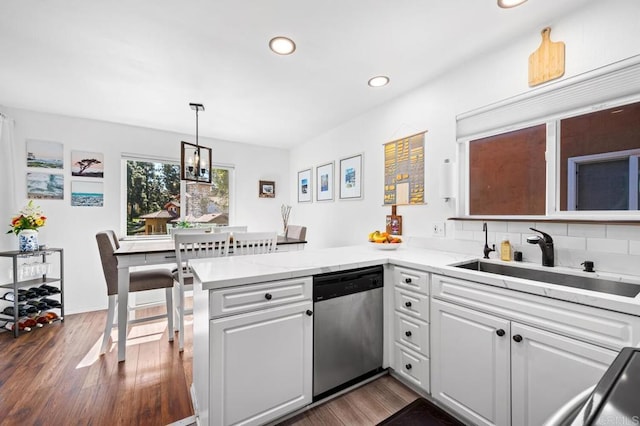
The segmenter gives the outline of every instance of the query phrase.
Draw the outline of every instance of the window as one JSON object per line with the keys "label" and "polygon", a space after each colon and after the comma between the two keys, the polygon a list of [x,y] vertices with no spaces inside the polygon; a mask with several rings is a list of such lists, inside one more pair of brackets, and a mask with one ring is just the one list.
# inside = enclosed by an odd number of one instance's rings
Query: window
{"label": "window", "polygon": [[126,222],[126,236],[166,235],[168,228],[178,226],[180,222],[188,222],[189,226],[218,225],[229,225],[230,190],[233,168],[214,165],[212,169],[212,185],[194,182],[180,182],[180,167],[177,161],[153,159],[125,158],[122,165],[126,170],[125,184],[126,192],[125,212]]}
{"label": "window", "polygon": [[546,125],[539,125],[532,127],[472,141],[469,144],[469,214],[474,215],[545,215],[546,168],[545,156],[546,144]]}
{"label": "window", "polygon": [[126,160],[126,236],[137,235],[158,235],[167,233],[167,224],[180,218],[180,173],[179,164],[170,162],[156,161]]}
{"label": "window", "polygon": [[640,153],[640,102],[638,102],[560,120],[560,210],[598,211],[605,210],[638,210],[638,157]]}
{"label": "window", "polygon": [[[456,116],[460,191],[457,207],[459,216],[515,216],[548,217],[552,219],[601,220],[640,220],[640,167],[640,55],[581,75],[565,79],[497,103]],[[519,138],[538,127],[547,131],[537,133],[537,142],[523,143]]]}

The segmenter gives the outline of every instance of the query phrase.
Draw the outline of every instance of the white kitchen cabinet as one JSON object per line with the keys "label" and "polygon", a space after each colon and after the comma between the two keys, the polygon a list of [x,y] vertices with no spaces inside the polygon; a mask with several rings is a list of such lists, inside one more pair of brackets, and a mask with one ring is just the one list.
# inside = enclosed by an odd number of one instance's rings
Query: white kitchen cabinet
{"label": "white kitchen cabinet", "polygon": [[543,424],[545,420],[565,403],[580,392],[597,383],[618,354],[614,351],[521,324],[512,323],[511,334],[512,425],[535,426]]}
{"label": "white kitchen cabinet", "polygon": [[431,385],[432,395],[443,404],[479,425],[510,425],[510,324],[507,320],[437,300],[432,300],[431,333],[432,339],[431,352],[432,368]]}
{"label": "white kitchen cabinet", "polygon": [[202,291],[201,283],[196,280],[194,287],[194,357],[192,397],[199,425],[225,426],[230,425],[262,425],[312,403],[312,383],[313,305],[311,299],[312,277],[303,278],[278,281],[206,291]]}
{"label": "white kitchen cabinet", "polygon": [[429,333],[429,274],[425,272],[402,267],[394,266],[392,275],[394,288],[393,341],[393,360],[391,365],[398,376],[407,382],[427,392],[430,392]]}
{"label": "white kitchen cabinet", "polygon": [[499,425],[536,426],[541,424],[563,404],[582,390],[596,383],[616,356],[616,352],[602,347],[519,323],[502,317],[434,299],[432,303],[432,349],[432,394],[437,400],[480,425]]}
{"label": "white kitchen cabinet", "polygon": [[259,425],[289,413],[310,403],[312,395],[312,317],[306,313],[311,310],[313,304],[309,301],[266,310],[237,315],[211,321],[212,348],[216,355],[211,362],[212,374],[219,379],[212,382],[212,423],[222,425]]}

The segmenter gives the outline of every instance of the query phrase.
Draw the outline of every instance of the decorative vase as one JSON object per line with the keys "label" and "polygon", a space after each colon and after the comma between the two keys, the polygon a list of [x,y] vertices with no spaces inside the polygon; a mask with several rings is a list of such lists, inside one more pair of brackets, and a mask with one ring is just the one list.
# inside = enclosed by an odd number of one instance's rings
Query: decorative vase
{"label": "decorative vase", "polygon": [[19,243],[19,251],[24,252],[37,251],[39,246],[38,245],[38,230],[27,229],[21,231],[18,233]]}

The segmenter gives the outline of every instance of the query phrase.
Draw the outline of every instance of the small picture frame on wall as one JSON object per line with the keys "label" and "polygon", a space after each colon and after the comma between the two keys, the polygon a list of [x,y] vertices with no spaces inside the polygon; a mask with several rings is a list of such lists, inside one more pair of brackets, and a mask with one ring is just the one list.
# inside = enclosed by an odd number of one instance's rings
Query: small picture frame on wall
{"label": "small picture frame on wall", "polygon": [[330,162],[316,167],[316,201],[334,201],[334,162]]}
{"label": "small picture frame on wall", "polygon": [[353,156],[344,158],[340,160],[340,172],[339,177],[340,199],[363,199],[363,173],[362,169],[363,165],[363,154],[358,154]]}
{"label": "small picture frame on wall", "polygon": [[71,175],[77,177],[104,178],[104,156],[102,153],[79,151],[71,151]]}
{"label": "small picture frame on wall", "polygon": [[259,197],[262,198],[275,198],[275,182],[273,181],[266,181],[260,180],[259,183]]}
{"label": "small picture frame on wall", "polygon": [[298,202],[312,202],[312,180],[311,169],[307,169],[298,172],[298,178],[297,182],[298,192]]}

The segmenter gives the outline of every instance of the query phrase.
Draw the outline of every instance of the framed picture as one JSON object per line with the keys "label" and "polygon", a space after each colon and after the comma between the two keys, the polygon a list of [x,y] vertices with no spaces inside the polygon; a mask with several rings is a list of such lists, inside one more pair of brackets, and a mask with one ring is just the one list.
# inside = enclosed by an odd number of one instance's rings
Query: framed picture
{"label": "framed picture", "polygon": [[273,181],[266,181],[260,180],[259,183],[259,197],[262,198],[275,198],[275,182]]}
{"label": "framed picture", "polygon": [[181,179],[184,180],[210,184],[212,181],[211,171],[212,153],[212,149],[203,146],[181,141]]}
{"label": "framed picture", "polygon": [[316,167],[316,201],[333,201],[334,197],[334,162],[330,162]]}
{"label": "framed picture", "polygon": [[101,153],[78,151],[71,151],[71,174],[75,177],[81,177],[104,178],[104,155]]}
{"label": "framed picture", "polygon": [[312,194],[311,169],[306,169],[298,172],[298,179],[297,183],[298,189],[298,202],[312,202]]}
{"label": "framed picture", "polygon": [[27,175],[27,198],[39,199],[62,200],[64,197],[64,175],[60,174],[35,172],[29,172]]}
{"label": "framed picture", "polygon": [[362,168],[363,158],[363,154],[359,154],[350,157],[344,158],[340,160],[340,172],[339,177],[340,199],[359,199],[363,198]]}
{"label": "framed picture", "polygon": [[71,181],[71,206],[96,207],[104,207],[104,190],[102,182],[82,181]]}
{"label": "framed picture", "polygon": [[63,144],[59,142],[56,142],[40,140],[26,139],[27,161],[27,167],[63,169]]}

